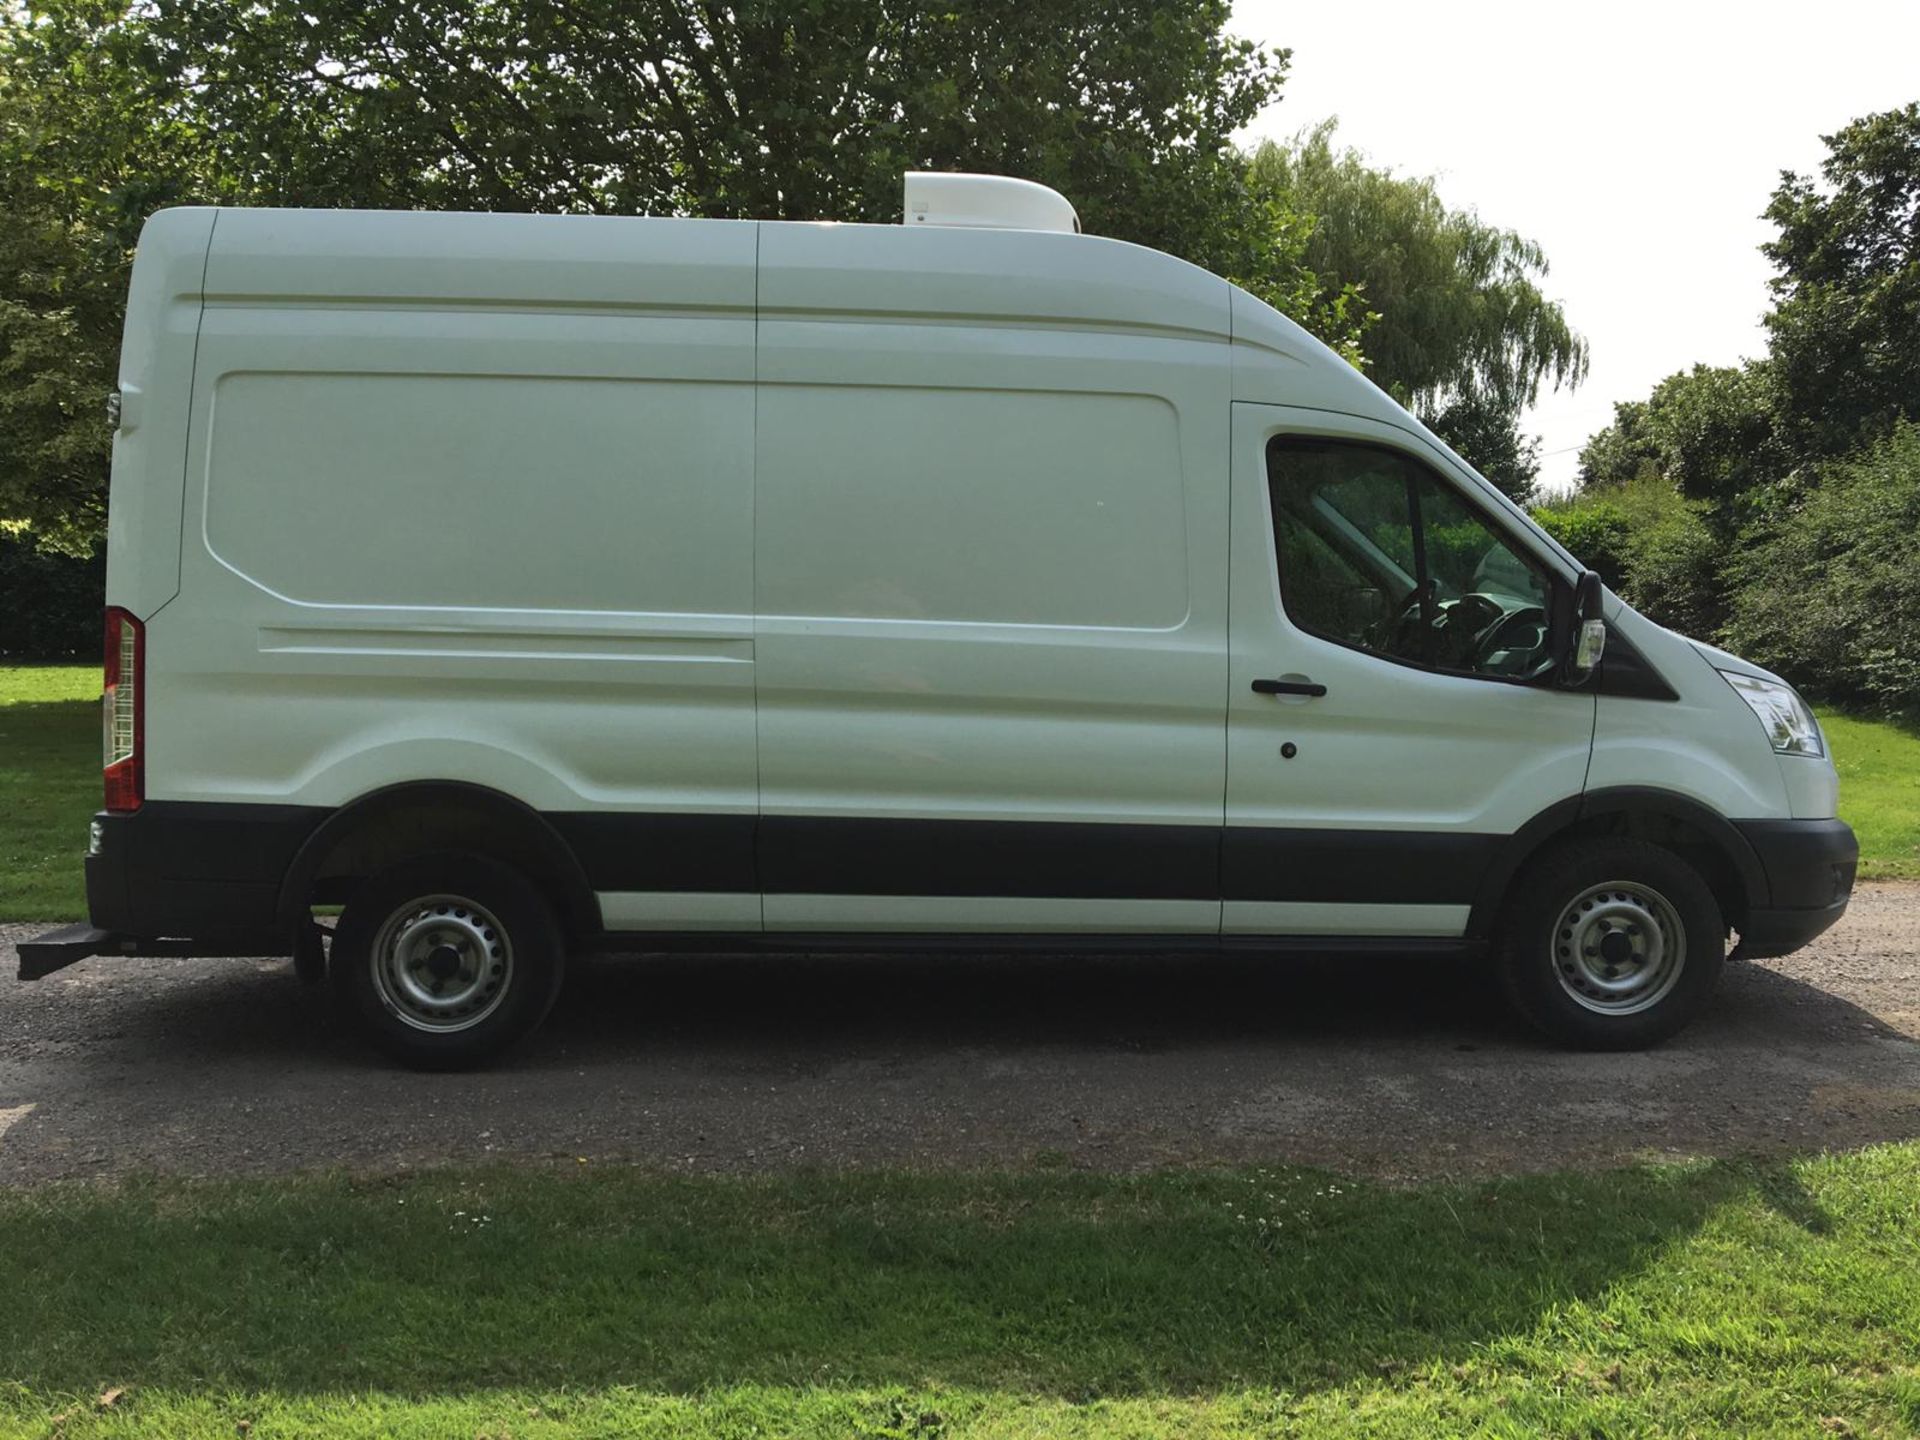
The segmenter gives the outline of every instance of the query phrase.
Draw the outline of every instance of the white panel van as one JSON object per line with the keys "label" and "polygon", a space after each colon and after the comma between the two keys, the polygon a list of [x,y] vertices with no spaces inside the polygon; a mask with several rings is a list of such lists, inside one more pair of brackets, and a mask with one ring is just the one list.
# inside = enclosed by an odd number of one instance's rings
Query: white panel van
{"label": "white panel van", "polygon": [[[902,226],[497,215],[176,208],[144,230],[129,298],[110,495],[104,810],[93,820],[86,866],[90,921],[20,947],[27,979],[89,954],[292,955],[303,977],[327,980],[390,1052],[422,1066],[478,1062],[538,1024],[580,949],[1177,948],[1488,956],[1523,1015],[1566,1043],[1629,1048],[1665,1038],[1702,1009],[1726,954],[1783,955],[1832,925],[1848,903],[1857,857],[1819,725],[1777,676],[1646,621],[1354,368],[1246,292],[1165,254],[1080,233],[1065,199],[1021,182],[910,178]],[[342,906],[329,941],[314,910]]]}

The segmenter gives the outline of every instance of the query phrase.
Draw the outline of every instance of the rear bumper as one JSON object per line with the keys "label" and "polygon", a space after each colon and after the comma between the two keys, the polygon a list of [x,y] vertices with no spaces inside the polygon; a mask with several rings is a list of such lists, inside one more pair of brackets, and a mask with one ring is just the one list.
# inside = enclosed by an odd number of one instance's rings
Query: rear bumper
{"label": "rear bumper", "polygon": [[151,956],[263,956],[291,954],[294,936],[277,914],[283,882],[298,850],[329,812],[305,807],[153,801],[130,813],[96,813],[84,872],[90,921],[38,935],[18,946],[20,979],[35,980],[92,955]]}
{"label": "rear bumper", "polygon": [[1747,959],[1782,956],[1800,948],[1838,922],[1848,906],[1857,873],[1858,845],[1851,828],[1838,819],[1739,821],[1734,824],[1752,847],[1766,875],[1769,904],[1752,906],[1740,931],[1741,939],[1737,954]]}
{"label": "rear bumper", "polygon": [[308,807],[151,801],[132,814],[98,813],[93,820],[95,839],[86,861],[86,885],[90,923],[99,930],[146,938],[188,936],[217,943],[230,936],[271,934],[276,928],[281,886],[297,852],[328,812]]}

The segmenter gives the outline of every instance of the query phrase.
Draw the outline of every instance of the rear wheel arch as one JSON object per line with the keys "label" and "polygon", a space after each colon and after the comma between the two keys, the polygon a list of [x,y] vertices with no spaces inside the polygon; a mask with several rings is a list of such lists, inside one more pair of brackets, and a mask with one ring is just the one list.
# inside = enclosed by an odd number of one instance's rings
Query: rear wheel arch
{"label": "rear wheel arch", "polygon": [[341,903],[365,879],[416,857],[453,851],[482,855],[518,869],[545,894],[571,939],[597,935],[603,927],[598,901],[578,857],[550,822],[530,805],[504,793],[467,782],[423,780],[372,791],[331,814],[301,846],[282,884],[277,911],[284,926],[297,929],[314,904]]}
{"label": "rear wheel arch", "polygon": [[1576,837],[1613,836],[1642,840],[1668,850],[1689,863],[1704,878],[1728,924],[1737,929],[1751,911],[1769,905],[1766,875],[1749,841],[1724,817],[1685,795],[1649,787],[1609,787],[1559,801],[1522,826],[1501,848],[1483,880],[1472,909],[1467,935],[1478,947],[1491,943],[1509,902],[1515,879],[1553,846]]}

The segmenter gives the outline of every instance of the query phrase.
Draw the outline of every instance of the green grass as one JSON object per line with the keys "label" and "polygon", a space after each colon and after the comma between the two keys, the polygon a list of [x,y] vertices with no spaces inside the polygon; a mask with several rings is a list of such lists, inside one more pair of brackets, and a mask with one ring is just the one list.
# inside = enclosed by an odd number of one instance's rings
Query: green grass
{"label": "green grass", "polygon": [[1854,828],[1861,844],[1863,877],[1920,879],[1920,728],[1889,721],[1823,714],[1820,722],[1829,740],[1841,778],[1841,813]]}
{"label": "green grass", "polygon": [[1920,1424],[1920,1144],[1773,1165],[1716,1162],[1393,1191],[1304,1172],[802,1176],[740,1180],[581,1169],[41,1188],[0,1194],[0,1435],[562,1435],[806,1436],[1609,1435],[1911,1435]]}
{"label": "green grass", "polygon": [[85,915],[82,865],[88,819],[101,803],[100,754],[100,669],[96,666],[0,666],[0,919],[33,921],[72,920]]}
{"label": "green grass", "polygon": [[[81,865],[86,819],[99,806],[99,670],[88,666],[0,667],[0,919],[38,921],[80,919],[85,910]],[[1821,718],[1842,776],[1841,813],[1859,833],[1865,878],[1920,878],[1920,735],[1913,727],[1881,720],[1827,714]]]}

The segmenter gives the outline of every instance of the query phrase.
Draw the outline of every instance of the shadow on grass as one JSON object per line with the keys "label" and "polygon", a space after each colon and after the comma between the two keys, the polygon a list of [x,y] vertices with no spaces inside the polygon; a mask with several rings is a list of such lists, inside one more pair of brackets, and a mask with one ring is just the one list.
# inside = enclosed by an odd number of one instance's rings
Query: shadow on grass
{"label": "shadow on grass", "polygon": [[1784,1168],[1725,1163],[1390,1192],[1294,1171],[1098,1176],[807,1176],[754,1180],[500,1171],[395,1179],[64,1187],[0,1195],[0,1334],[10,1377],[44,1394],[108,1383],[306,1393],[368,1389],[407,1394],[506,1388],[629,1386],[682,1394],[741,1384],[978,1387],[1079,1400],[1268,1386],[1301,1392],[1467,1357],[1644,1271],[1728,1202],[1771,1199],[1802,1230],[1826,1227],[1820,1209]]}

